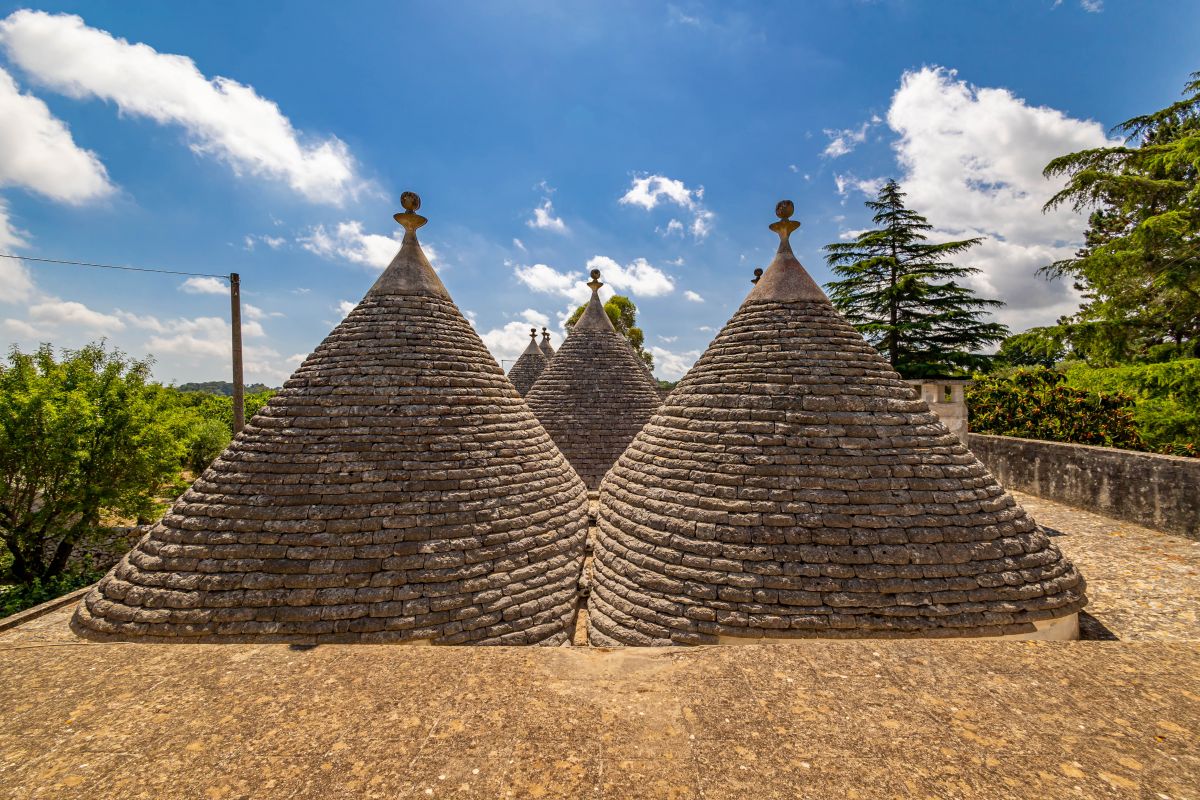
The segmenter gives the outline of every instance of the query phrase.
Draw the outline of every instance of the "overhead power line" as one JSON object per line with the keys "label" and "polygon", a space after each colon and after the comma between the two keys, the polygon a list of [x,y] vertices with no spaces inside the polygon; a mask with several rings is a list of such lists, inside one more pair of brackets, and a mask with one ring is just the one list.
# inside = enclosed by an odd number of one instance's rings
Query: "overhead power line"
{"label": "overhead power line", "polygon": [[141,272],[189,276],[198,277],[209,277],[226,280],[230,279],[229,275],[223,275],[204,273],[199,273],[153,268],[145,268],[66,260],[42,258],[3,253],[0,253],[0,257],[26,261],[60,264]]}
{"label": "overhead power line", "polygon": [[20,256],[14,254],[0,253],[0,257],[17,260],[149,273],[215,278],[229,282],[231,307],[233,400],[233,431],[235,436],[244,428],[244,397],[240,289],[240,279],[237,273],[223,275],[154,268],[137,267],[67,260]]}

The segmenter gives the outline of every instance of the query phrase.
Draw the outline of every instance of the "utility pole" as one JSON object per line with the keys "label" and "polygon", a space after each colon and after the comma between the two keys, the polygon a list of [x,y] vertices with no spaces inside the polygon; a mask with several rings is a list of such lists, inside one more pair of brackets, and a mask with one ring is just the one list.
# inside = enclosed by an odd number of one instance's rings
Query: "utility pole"
{"label": "utility pole", "polygon": [[235,436],[242,431],[245,423],[244,414],[244,394],[240,299],[240,278],[238,273],[231,273],[229,277],[230,285],[232,342],[233,395],[232,399],[233,411],[233,432]]}

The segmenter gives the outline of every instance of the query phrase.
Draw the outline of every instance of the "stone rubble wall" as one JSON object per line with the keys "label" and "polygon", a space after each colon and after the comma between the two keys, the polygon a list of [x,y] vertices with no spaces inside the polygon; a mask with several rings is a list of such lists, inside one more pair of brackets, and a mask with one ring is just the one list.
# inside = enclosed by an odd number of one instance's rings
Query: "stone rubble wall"
{"label": "stone rubble wall", "polygon": [[1010,488],[1151,528],[1200,540],[1200,459],[1163,455],[1110,448],[970,433],[969,446],[1001,483]]}

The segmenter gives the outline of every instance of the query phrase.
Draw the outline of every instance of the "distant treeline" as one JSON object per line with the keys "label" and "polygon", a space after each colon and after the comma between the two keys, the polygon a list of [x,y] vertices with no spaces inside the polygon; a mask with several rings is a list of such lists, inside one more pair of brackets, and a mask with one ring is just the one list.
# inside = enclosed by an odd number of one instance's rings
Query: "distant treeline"
{"label": "distant treeline", "polygon": [[[206,382],[190,382],[181,384],[176,387],[180,392],[198,392],[220,396],[233,397],[233,383],[226,381],[208,381]],[[254,383],[245,385],[245,394],[253,394],[270,391],[277,391],[279,387],[270,387],[261,383]]]}

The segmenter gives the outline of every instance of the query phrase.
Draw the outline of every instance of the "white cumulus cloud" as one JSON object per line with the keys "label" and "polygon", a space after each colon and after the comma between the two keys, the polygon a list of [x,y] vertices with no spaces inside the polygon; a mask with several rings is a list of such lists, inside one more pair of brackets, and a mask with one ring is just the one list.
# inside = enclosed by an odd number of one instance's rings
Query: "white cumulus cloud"
{"label": "white cumulus cloud", "polygon": [[[513,265],[514,276],[523,284],[535,292],[568,298],[576,306],[587,301],[592,293],[587,285],[590,271],[597,268],[601,271],[603,286],[600,291],[601,298],[606,300],[616,293],[647,297],[655,297],[670,293],[675,287],[674,280],[667,274],[651,264],[645,258],[637,258],[624,266],[608,256],[598,255],[589,259],[583,272],[563,272],[541,263],[530,265]],[[573,311],[574,305],[567,312]]]}
{"label": "white cumulus cloud", "polygon": [[851,174],[835,174],[834,178],[836,190],[839,196],[846,198],[851,190],[857,191],[865,195],[874,196],[887,180],[881,177],[864,179],[858,178]]}
{"label": "white cumulus cloud", "polygon": [[[618,199],[620,204],[636,206],[649,211],[664,203],[676,205],[692,214],[692,221],[686,227],[697,240],[705,238],[712,230],[715,214],[703,205],[704,188],[689,189],[683,181],[660,175],[634,176],[628,191]],[[683,232],[684,224],[673,218],[661,231],[666,235]]]}
{"label": "white cumulus cloud", "polygon": [[[831,158],[836,158],[850,153],[860,144],[865,142],[868,132],[872,126],[883,121],[877,116],[872,116],[870,120],[864,121],[858,129],[824,130],[825,135],[830,138],[830,141],[821,155]],[[793,172],[798,171],[793,164]]]}
{"label": "white cumulus cloud", "polygon": [[507,371],[530,343],[530,328],[539,329],[549,325],[549,316],[528,307],[520,312],[511,320],[500,327],[480,333],[480,337],[496,359]]}
{"label": "white cumulus cloud", "polygon": [[[0,258],[0,285],[3,289],[0,293],[0,303],[14,303],[27,301],[33,295],[34,285],[32,277],[24,262],[18,259]],[[24,245],[24,239],[9,225],[4,204],[0,200],[0,248],[8,250]]]}
{"label": "white cumulus cloud", "polygon": [[[378,270],[386,268],[400,249],[402,232],[398,231],[392,236],[365,232],[362,221],[349,220],[338,223],[330,228],[323,225],[315,226],[296,240],[304,249],[325,258],[336,260],[342,259]],[[421,247],[434,269],[440,269],[440,255],[432,245],[422,242]]]}
{"label": "white cumulus cloud", "polygon": [[95,98],[113,102],[123,114],[148,118],[156,122],[181,126],[188,134],[192,151],[224,161],[236,172],[281,181],[310,201],[339,204],[369,189],[345,143],[333,135],[319,140],[302,136],[274,102],[260,96],[252,87],[224,77],[207,78],[187,56],[162,53],[143,43],[133,43],[87,25],[80,16],[19,9],[0,23],[0,41],[12,62],[26,72],[37,84],[76,99]]}
{"label": "white cumulus cloud", "polygon": [[909,205],[935,224],[934,239],[986,236],[985,241],[960,259],[983,270],[973,285],[986,296],[995,297],[1008,303],[996,316],[1015,330],[1053,322],[1061,314],[1073,312],[1079,299],[1067,282],[1049,282],[1035,275],[1037,268],[1072,254],[1080,242],[1087,222],[1082,215],[1065,208],[1043,213],[1043,203],[1062,186],[1062,179],[1046,180],[1041,171],[1051,158],[1070,152],[1112,144],[1099,122],[1076,119],[1052,108],[1031,105],[1004,88],[977,88],[958,78],[954,71],[932,67],[905,73],[887,114],[888,125],[900,136],[894,146],[903,174],[899,177]]}
{"label": "white cumulus cloud", "polygon": [[257,306],[247,303],[242,303],[242,310],[245,318],[250,320],[259,321],[269,318],[286,316],[282,312],[274,311],[268,312]]}
{"label": "white cumulus cloud", "polygon": [[39,338],[39,332],[30,324],[24,320],[14,319],[4,319],[0,326],[4,330],[6,334],[16,338],[31,341]]}
{"label": "white cumulus cloud", "polygon": [[55,298],[50,298],[29,307],[29,318],[36,322],[55,326],[62,325],[76,326],[91,332],[102,333],[123,330],[126,324],[117,316],[96,311],[77,301],[66,301]]}
{"label": "white cumulus cloud", "polygon": [[528,226],[535,229],[548,230],[559,233],[567,232],[567,226],[561,217],[555,216],[552,201],[547,197],[541,204],[533,209],[533,217],[525,221]]}
{"label": "white cumulus cloud", "polygon": [[701,295],[694,291],[690,290],[685,290],[683,295],[686,300],[696,303],[703,303],[704,299]]}
{"label": "white cumulus cloud", "polygon": [[646,297],[655,297],[670,293],[674,288],[674,281],[670,276],[651,264],[644,258],[637,258],[625,266],[609,257],[598,254],[587,261],[586,268],[588,272],[598,268],[601,272],[601,280],[619,293],[626,293]]}
{"label": "white cumulus cloud", "polygon": [[681,379],[702,354],[700,350],[692,350],[677,352],[652,344],[648,349],[654,355],[655,371],[656,375],[666,380],[673,381]]}
{"label": "white cumulus cloud", "polygon": [[266,244],[271,250],[277,250],[286,244],[287,240],[283,237],[264,235],[249,234],[244,237],[244,249],[248,251],[254,251],[258,243]]}
{"label": "white cumulus cloud", "polygon": [[214,277],[197,277],[188,277],[179,287],[181,291],[192,294],[204,294],[229,295],[229,286],[225,281]]}
{"label": "white cumulus cloud", "polygon": [[65,123],[53,116],[44,102],[38,98],[21,92],[10,74],[0,68],[0,186],[16,186],[31,190],[57,201],[76,204],[108,195],[113,191],[106,169],[95,153],[78,147]]}
{"label": "white cumulus cloud", "polygon": [[674,203],[684,208],[692,208],[703,193],[703,188],[699,190],[697,199],[693,199],[693,193],[682,181],[659,175],[651,175],[642,177],[635,177],[630,188],[620,199],[619,203],[640,206],[648,210],[653,209],[663,200]]}
{"label": "white cumulus cloud", "polygon": [[586,285],[587,280],[583,273],[575,272],[562,272],[544,264],[539,263],[531,265],[514,265],[514,276],[524,285],[536,292],[566,297],[578,303],[584,303],[590,296],[590,290]]}

